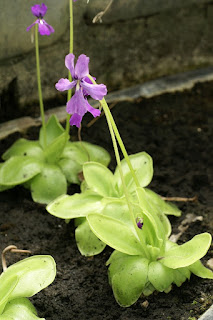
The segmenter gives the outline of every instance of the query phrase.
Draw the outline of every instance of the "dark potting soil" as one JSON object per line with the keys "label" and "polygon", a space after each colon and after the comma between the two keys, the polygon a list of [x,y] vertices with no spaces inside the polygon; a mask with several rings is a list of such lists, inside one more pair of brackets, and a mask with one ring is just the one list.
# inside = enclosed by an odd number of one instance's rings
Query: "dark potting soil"
{"label": "dark potting soil", "polygon": [[[114,319],[125,320],[160,319],[185,320],[190,319],[196,320],[212,304],[213,298],[212,281],[193,276],[179,288],[174,285],[171,293],[156,293],[148,297],[142,297],[132,306],[128,308],[122,308],[116,302],[108,282],[107,271],[105,264],[112,250],[108,248],[101,254],[95,257],[87,258],[80,255],[75,243],[73,223],[67,224],[63,221],[52,216],[45,211],[45,206],[33,203],[27,190],[19,187],[0,193],[0,248],[1,252],[8,245],[13,244],[20,248],[32,250],[32,254],[51,254],[57,262],[57,275],[54,283],[31,299],[37,309],[39,316],[50,320],[110,320]],[[203,220],[192,223],[181,237],[179,243],[189,240],[195,235],[206,231],[212,233],[213,229],[213,150],[212,146],[213,130],[213,83],[197,85],[193,90],[182,93],[167,94],[148,100],[137,101],[133,103],[125,102],[119,103],[111,110],[129,154],[141,151],[147,151],[154,159],[154,177],[150,187],[155,191],[164,196],[189,197],[197,196],[198,200],[194,202],[177,203],[183,212],[181,217],[170,217],[174,233],[178,232],[177,228],[188,212],[199,216],[203,216]],[[82,139],[105,147],[112,154],[111,170],[115,168],[112,146],[105,118],[101,117],[91,128],[82,127]],[[13,263],[24,257],[17,254],[8,254],[8,264]],[[12,141],[6,140],[1,142],[1,155]],[[212,247],[203,260],[204,265],[212,256]],[[79,192],[79,186],[71,186],[68,193]],[[84,123],[92,119],[85,117]],[[72,134],[76,135],[76,131],[73,127]],[[30,137],[28,132],[25,137]]]}

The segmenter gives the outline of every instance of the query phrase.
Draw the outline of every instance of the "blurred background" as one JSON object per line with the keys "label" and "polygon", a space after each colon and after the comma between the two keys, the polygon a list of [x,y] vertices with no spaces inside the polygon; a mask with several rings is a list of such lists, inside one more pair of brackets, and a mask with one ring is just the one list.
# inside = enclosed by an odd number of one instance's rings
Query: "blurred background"
{"label": "blurred background", "polygon": [[[160,77],[177,74],[183,72],[213,66],[213,0],[114,0],[102,19],[102,22],[92,23],[93,18],[108,6],[111,0],[90,0],[87,5],[87,0],[79,0],[73,3],[74,17],[74,53],[77,57],[82,52],[90,57],[90,73],[96,77],[98,83],[106,83],[109,92],[134,86]],[[38,2],[29,0],[0,0],[0,18],[1,24],[0,45],[0,122],[28,115],[39,116],[39,106],[38,101],[34,45],[31,40],[32,33],[25,30],[35,19],[31,12],[31,6]],[[69,0],[46,0],[45,4],[49,7],[44,19],[55,28],[55,33],[49,36],[39,36],[40,46],[41,80],[46,109],[66,104],[66,93],[62,94],[55,89],[55,83],[62,77],[67,77],[67,70],[64,64],[65,55],[69,53]]]}

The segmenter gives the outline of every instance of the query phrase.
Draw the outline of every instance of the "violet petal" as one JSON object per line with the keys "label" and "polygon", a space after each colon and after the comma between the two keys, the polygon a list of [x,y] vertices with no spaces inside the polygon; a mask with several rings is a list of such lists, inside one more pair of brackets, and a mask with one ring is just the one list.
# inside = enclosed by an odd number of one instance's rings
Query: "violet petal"
{"label": "violet petal", "polygon": [[37,17],[39,18],[43,18],[47,11],[47,7],[43,2],[41,5],[37,4],[31,7],[32,14]]}
{"label": "violet petal", "polygon": [[67,79],[61,78],[56,84],[55,86],[58,91],[64,91],[69,90],[75,87],[77,82],[78,81],[73,81],[71,82]]}
{"label": "violet petal", "polygon": [[42,17],[44,17],[47,11],[47,7],[43,2],[41,5],[41,13]]}
{"label": "violet petal", "polygon": [[92,84],[89,83],[83,80],[82,79],[81,84],[82,88],[84,89],[86,93],[92,97],[93,99],[98,100],[102,100],[103,98],[107,93],[107,89],[105,85],[103,84],[96,85]]}
{"label": "violet petal", "polygon": [[89,61],[89,57],[85,56],[87,55],[81,54],[78,58],[78,59],[75,66],[75,73],[78,79],[80,80],[85,77],[89,74],[89,66],[88,68]]}
{"label": "violet petal", "polygon": [[39,19],[37,19],[34,23],[27,27],[26,31],[28,31],[37,23],[38,24],[39,23]]}
{"label": "violet petal", "polygon": [[[88,83],[93,84],[93,83],[89,77],[85,77],[84,76],[83,81]],[[93,80],[97,80],[95,79],[97,78],[93,77],[92,76]]]}
{"label": "violet petal", "polygon": [[70,123],[71,126],[75,125],[76,127],[80,128],[82,119],[82,116],[78,115],[80,114],[75,113],[71,116]]}
{"label": "violet petal", "polygon": [[81,90],[76,90],[75,94],[72,97],[67,103],[66,109],[67,113],[72,114],[76,113],[83,117],[83,116],[87,111],[86,101]]}
{"label": "violet petal", "polygon": [[70,72],[73,79],[74,77],[75,79],[75,74],[74,63],[75,55],[71,53],[67,55],[66,54],[65,61],[65,65]]}
{"label": "violet petal", "polygon": [[[84,77],[83,81],[84,81],[91,84],[94,83],[89,79],[91,78],[85,77]],[[89,95],[88,94],[83,88],[83,94],[85,97]],[[91,77],[95,80],[97,79],[95,77]]]}
{"label": "violet petal", "polygon": [[91,106],[86,99],[86,103],[87,111],[91,113],[93,116],[94,117],[100,116],[101,112],[99,109],[96,109]]}
{"label": "violet petal", "polygon": [[38,25],[38,30],[41,35],[49,35],[54,32],[54,31],[53,27],[48,24],[44,19],[41,19]]}

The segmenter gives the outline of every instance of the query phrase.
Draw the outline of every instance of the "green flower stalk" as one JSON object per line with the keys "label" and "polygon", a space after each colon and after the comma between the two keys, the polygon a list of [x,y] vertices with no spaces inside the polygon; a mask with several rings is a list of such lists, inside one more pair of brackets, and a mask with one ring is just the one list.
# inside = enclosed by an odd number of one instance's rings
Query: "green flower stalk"
{"label": "green flower stalk", "polygon": [[[69,0],[70,18],[70,42],[69,53],[73,53],[73,44],[74,40],[73,33],[73,0]],[[65,132],[66,130],[67,135],[69,135],[70,123],[69,125],[70,118],[70,114],[67,114],[66,123],[66,127]],[[72,89],[69,89],[67,93],[67,102],[71,99],[72,93]],[[72,81],[72,76],[70,70],[68,73],[68,78],[71,83]]]}
{"label": "green flower stalk", "polygon": [[29,31],[34,25],[35,27],[35,42],[36,62],[37,77],[38,93],[39,97],[40,113],[42,121],[42,125],[44,133],[44,146],[46,147],[47,142],[46,133],[45,118],[43,102],[41,83],[40,70],[39,48],[38,34],[39,32],[41,36],[45,35],[49,36],[52,32],[53,34],[54,30],[53,27],[48,24],[43,18],[47,11],[47,7],[43,2],[41,5],[37,4],[31,7],[32,14],[38,19],[26,29]]}
{"label": "green flower stalk", "polygon": [[45,117],[43,101],[41,84],[40,67],[39,50],[38,33],[38,24],[36,24],[35,29],[35,43],[36,57],[36,61],[37,79],[38,91],[39,99],[40,113],[42,122],[42,126],[44,134],[44,147],[46,147],[47,143],[46,132],[46,128]]}

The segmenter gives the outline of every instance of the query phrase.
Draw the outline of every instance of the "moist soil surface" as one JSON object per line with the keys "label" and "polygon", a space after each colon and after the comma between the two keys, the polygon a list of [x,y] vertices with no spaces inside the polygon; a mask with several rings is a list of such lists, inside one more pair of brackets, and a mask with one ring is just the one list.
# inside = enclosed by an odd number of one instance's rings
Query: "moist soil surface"
{"label": "moist soil surface", "polygon": [[[128,308],[122,308],[115,301],[111,288],[108,283],[107,268],[105,264],[112,251],[108,246],[103,253],[90,258],[81,256],[76,246],[74,234],[75,228],[72,222],[68,224],[61,220],[52,216],[46,212],[44,205],[33,203],[29,192],[20,186],[16,188],[0,193],[0,250],[11,244],[23,249],[29,249],[34,254],[49,254],[53,256],[57,264],[57,275],[54,283],[31,299],[37,309],[39,316],[50,320],[91,320],[116,319],[125,320],[160,319],[185,320],[190,319],[196,320],[212,304],[213,296],[212,282],[192,275],[191,280],[186,282],[179,288],[174,285],[171,293],[156,293],[148,297],[142,297],[132,306]],[[190,224],[188,228],[180,238],[178,243],[183,243],[199,233],[213,231],[213,194],[212,189],[213,179],[213,151],[212,147],[213,127],[213,83],[198,84],[193,90],[182,93],[167,94],[151,99],[131,102],[120,102],[111,110],[129,154],[144,151],[148,152],[152,157],[154,162],[154,176],[150,188],[163,196],[172,197],[190,197],[197,196],[197,201],[176,203],[182,211],[182,217],[169,217],[173,228],[173,233],[178,233],[178,227],[188,212],[203,217],[203,221],[197,221]],[[86,117],[83,122],[82,139],[105,147],[112,155],[110,169],[114,170],[115,164],[112,146],[105,118],[101,118],[90,128],[86,128],[86,123],[92,119]],[[15,141],[17,135],[0,142],[1,154]],[[9,265],[25,257],[18,254],[8,254],[7,259]],[[23,136],[29,139],[35,138],[38,130],[34,128]],[[202,261],[205,265],[212,256],[212,247]],[[72,185],[69,189],[69,193],[79,192],[79,186]],[[71,132],[73,136],[77,138],[77,131],[72,127]]]}

